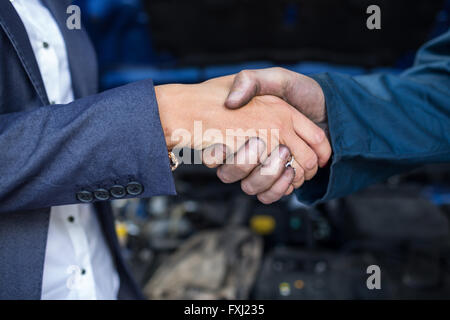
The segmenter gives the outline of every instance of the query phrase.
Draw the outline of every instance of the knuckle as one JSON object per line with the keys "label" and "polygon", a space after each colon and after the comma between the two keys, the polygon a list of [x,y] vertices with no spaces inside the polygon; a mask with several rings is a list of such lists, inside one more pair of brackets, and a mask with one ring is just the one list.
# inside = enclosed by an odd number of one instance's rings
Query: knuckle
{"label": "knuckle", "polygon": [[314,144],[318,145],[324,142],[326,138],[326,134],[325,133],[322,129],[318,128],[317,129],[315,133],[314,132],[315,136],[315,140]]}
{"label": "knuckle", "polygon": [[245,155],[246,151],[248,154],[249,160],[254,160],[259,163],[260,159],[260,158],[264,151],[266,147],[266,145],[264,141],[258,137],[251,137],[247,143],[245,149],[244,147],[241,153]]}
{"label": "knuckle", "polygon": [[251,79],[253,74],[254,73],[250,70],[243,70],[239,72],[237,76],[238,77],[242,79]]}
{"label": "knuckle", "polygon": [[287,69],[280,67],[273,67],[272,70],[276,72],[280,72],[279,73],[287,71]]}

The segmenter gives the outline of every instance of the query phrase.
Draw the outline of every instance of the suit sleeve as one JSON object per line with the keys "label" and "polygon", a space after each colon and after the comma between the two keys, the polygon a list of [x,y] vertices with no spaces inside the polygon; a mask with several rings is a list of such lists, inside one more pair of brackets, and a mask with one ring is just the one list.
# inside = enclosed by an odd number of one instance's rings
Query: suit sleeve
{"label": "suit sleeve", "polygon": [[[143,188],[137,190],[140,197],[175,194],[173,179],[170,168],[165,141],[160,122],[157,103],[152,82],[147,80],[114,89],[78,100],[66,105],[58,105],[46,106],[29,111],[0,115],[0,212],[34,209],[60,205],[81,203],[77,194],[82,190],[91,193],[99,189],[109,190],[113,185],[126,186],[131,182],[138,182]],[[137,197],[128,194],[124,197]]]}
{"label": "suit sleeve", "polygon": [[405,172],[422,165],[450,161],[450,31],[424,45],[418,52],[414,66],[400,75],[380,74],[353,77],[334,73],[319,74],[312,77],[321,85],[325,95],[329,129],[333,151],[332,161],[330,167],[319,171],[318,175],[296,192],[299,200],[310,204],[347,195],[369,185],[383,180],[392,175]]}

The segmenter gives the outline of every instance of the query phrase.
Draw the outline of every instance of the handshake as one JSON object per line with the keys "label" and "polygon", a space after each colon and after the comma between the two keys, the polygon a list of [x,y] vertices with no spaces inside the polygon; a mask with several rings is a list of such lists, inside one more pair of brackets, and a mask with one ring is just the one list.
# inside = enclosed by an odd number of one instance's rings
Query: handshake
{"label": "handshake", "polygon": [[156,86],[155,90],[159,108],[161,123],[169,151],[186,147],[203,150],[201,161],[210,168],[218,167],[217,174],[220,180],[226,183],[241,181],[242,190],[249,195],[256,195],[261,202],[268,204],[278,200],[314,177],[319,167],[326,166],[332,152],[327,135],[327,121],[324,95],[320,86],[314,79],[282,68],[270,68],[270,69],[242,71],[236,75],[215,78],[199,84],[188,85],[172,84]]}

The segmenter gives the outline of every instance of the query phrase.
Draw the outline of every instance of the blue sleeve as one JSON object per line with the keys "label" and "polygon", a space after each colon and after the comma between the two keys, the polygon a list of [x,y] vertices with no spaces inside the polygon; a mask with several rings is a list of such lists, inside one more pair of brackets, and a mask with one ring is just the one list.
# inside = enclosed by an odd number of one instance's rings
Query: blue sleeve
{"label": "blue sleeve", "polygon": [[312,76],[321,86],[325,95],[329,129],[333,151],[331,164],[328,168],[319,170],[319,174],[296,192],[299,200],[309,204],[344,196],[372,184],[383,180],[392,175],[408,171],[421,165],[450,161],[450,31],[427,43],[418,51],[414,66],[400,75],[378,74],[354,77],[340,74],[327,73]]}
{"label": "blue sleeve", "polygon": [[144,188],[139,197],[149,197],[154,195],[175,194],[175,189],[169,163],[166,145],[160,122],[158,108],[153,85],[149,79],[107,91],[75,101],[66,105],[45,106],[29,111],[0,115],[0,212],[44,208],[52,206],[79,203],[76,193],[82,190],[92,192],[100,188],[108,189],[114,185],[126,186],[130,181],[136,181]]}

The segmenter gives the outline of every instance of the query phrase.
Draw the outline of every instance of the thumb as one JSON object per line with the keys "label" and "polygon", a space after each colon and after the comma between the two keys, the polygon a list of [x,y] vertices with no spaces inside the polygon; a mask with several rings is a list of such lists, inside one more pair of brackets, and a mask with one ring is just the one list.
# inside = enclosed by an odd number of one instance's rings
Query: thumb
{"label": "thumb", "polygon": [[241,107],[247,104],[254,96],[265,95],[273,95],[286,100],[293,105],[295,105],[294,101],[290,101],[289,97],[296,94],[295,92],[289,84],[291,84],[298,80],[299,74],[283,68],[277,67],[272,68],[252,70],[244,70],[238,73],[235,77],[229,94],[225,102],[226,107],[233,109]]}
{"label": "thumb", "polygon": [[240,72],[236,75],[230,90],[230,92],[225,102],[225,106],[228,108],[233,109],[239,108],[245,105],[255,96],[260,94],[259,89],[258,79],[254,75],[254,71],[250,70],[245,70]]}

